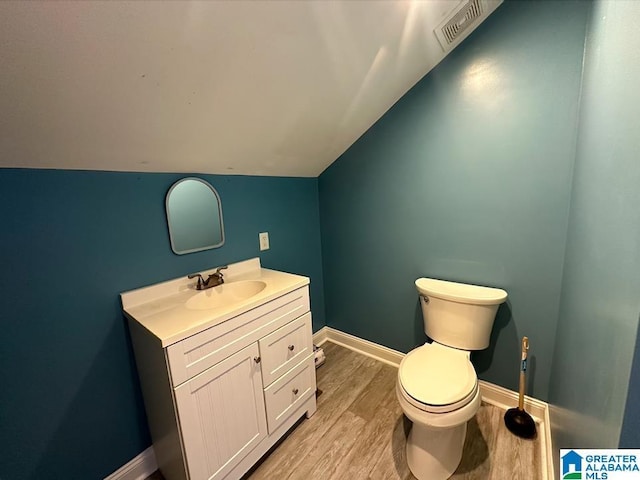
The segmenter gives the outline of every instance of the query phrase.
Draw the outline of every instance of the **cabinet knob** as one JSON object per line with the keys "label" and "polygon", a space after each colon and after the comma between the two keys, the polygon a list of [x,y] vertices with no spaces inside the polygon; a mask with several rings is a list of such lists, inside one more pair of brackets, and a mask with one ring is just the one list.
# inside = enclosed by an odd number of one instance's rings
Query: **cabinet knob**
{"label": "cabinet knob", "polygon": [[288,349],[291,351],[293,351],[295,347],[293,344],[292,344],[288,346]]}
{"label": "cabinet knob", "polygon": [[294,395],[297,395],[299,391],[298,388],[294,388],[292,391]]}
{"label": "cabinet knob", "polygon": [[260,363],[261,361],[261,357],[259,356],[255,357],[254,358],[255,363]]}

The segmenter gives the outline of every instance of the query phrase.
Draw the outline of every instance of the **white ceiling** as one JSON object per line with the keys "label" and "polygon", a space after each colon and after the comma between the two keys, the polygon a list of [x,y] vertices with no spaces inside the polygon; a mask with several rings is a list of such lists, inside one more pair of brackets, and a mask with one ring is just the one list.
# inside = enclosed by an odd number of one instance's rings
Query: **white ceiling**
{"label": "white ceiling", "polygon": [[388,109],[445,56],[433,31],[458,0],[394,1],[295,1],[143,1],[99,2],[37,1],[0,2],[0,167],[21,167],[128,171],[213,173],[315,177],[334,161]]}

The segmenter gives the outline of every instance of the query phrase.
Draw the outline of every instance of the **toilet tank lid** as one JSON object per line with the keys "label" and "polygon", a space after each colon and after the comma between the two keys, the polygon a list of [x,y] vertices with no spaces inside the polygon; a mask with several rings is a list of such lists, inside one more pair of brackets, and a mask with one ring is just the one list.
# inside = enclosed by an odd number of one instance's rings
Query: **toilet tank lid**
{"label": "toilet tank lid", "polygon": [[414,282],[419,293],[428,297],[434,297],[461,303],[467,303],[481,305],[494,305],[503,303],[507,297],[507,292],[501,289],[460,283],[427,278],[419,278]]}

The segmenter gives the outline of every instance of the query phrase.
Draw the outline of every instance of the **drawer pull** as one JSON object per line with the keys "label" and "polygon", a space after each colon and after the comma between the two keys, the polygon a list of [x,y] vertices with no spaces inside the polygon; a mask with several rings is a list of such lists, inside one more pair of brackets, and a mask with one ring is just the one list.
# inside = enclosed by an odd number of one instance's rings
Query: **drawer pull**
{"label": "drawer pull", "polygon": [[293,351],[295,347],[293,344],[292,344],[288,346],[288,349],[291,351]]}
{"label": "drawer pull", "polygon": [[297,395],[299,391],[298,388],[294,388],[292,391],[294,395]]}
{"label": "drawer pull", "polygon": [[260,363],[261,361],[261,357],[259,356],[255,357],[254,358],[255,363]]}

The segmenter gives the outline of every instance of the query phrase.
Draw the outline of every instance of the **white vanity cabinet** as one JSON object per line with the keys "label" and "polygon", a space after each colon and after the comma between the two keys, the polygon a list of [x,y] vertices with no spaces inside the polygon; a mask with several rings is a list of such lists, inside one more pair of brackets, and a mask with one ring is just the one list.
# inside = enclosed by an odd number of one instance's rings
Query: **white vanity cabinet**
{"label": "white vanity cabinet", "polygon": [[167,345],[150,330],[151,321],[140,322],[135,318],[136,308],[127,310],[123,293],[123,303],[129,324],[158,466],[167,480],[238,480],[303,415],[311,416],[316,410],[315,392],[316,388],[308,284],[249,309],[174,343]]}

